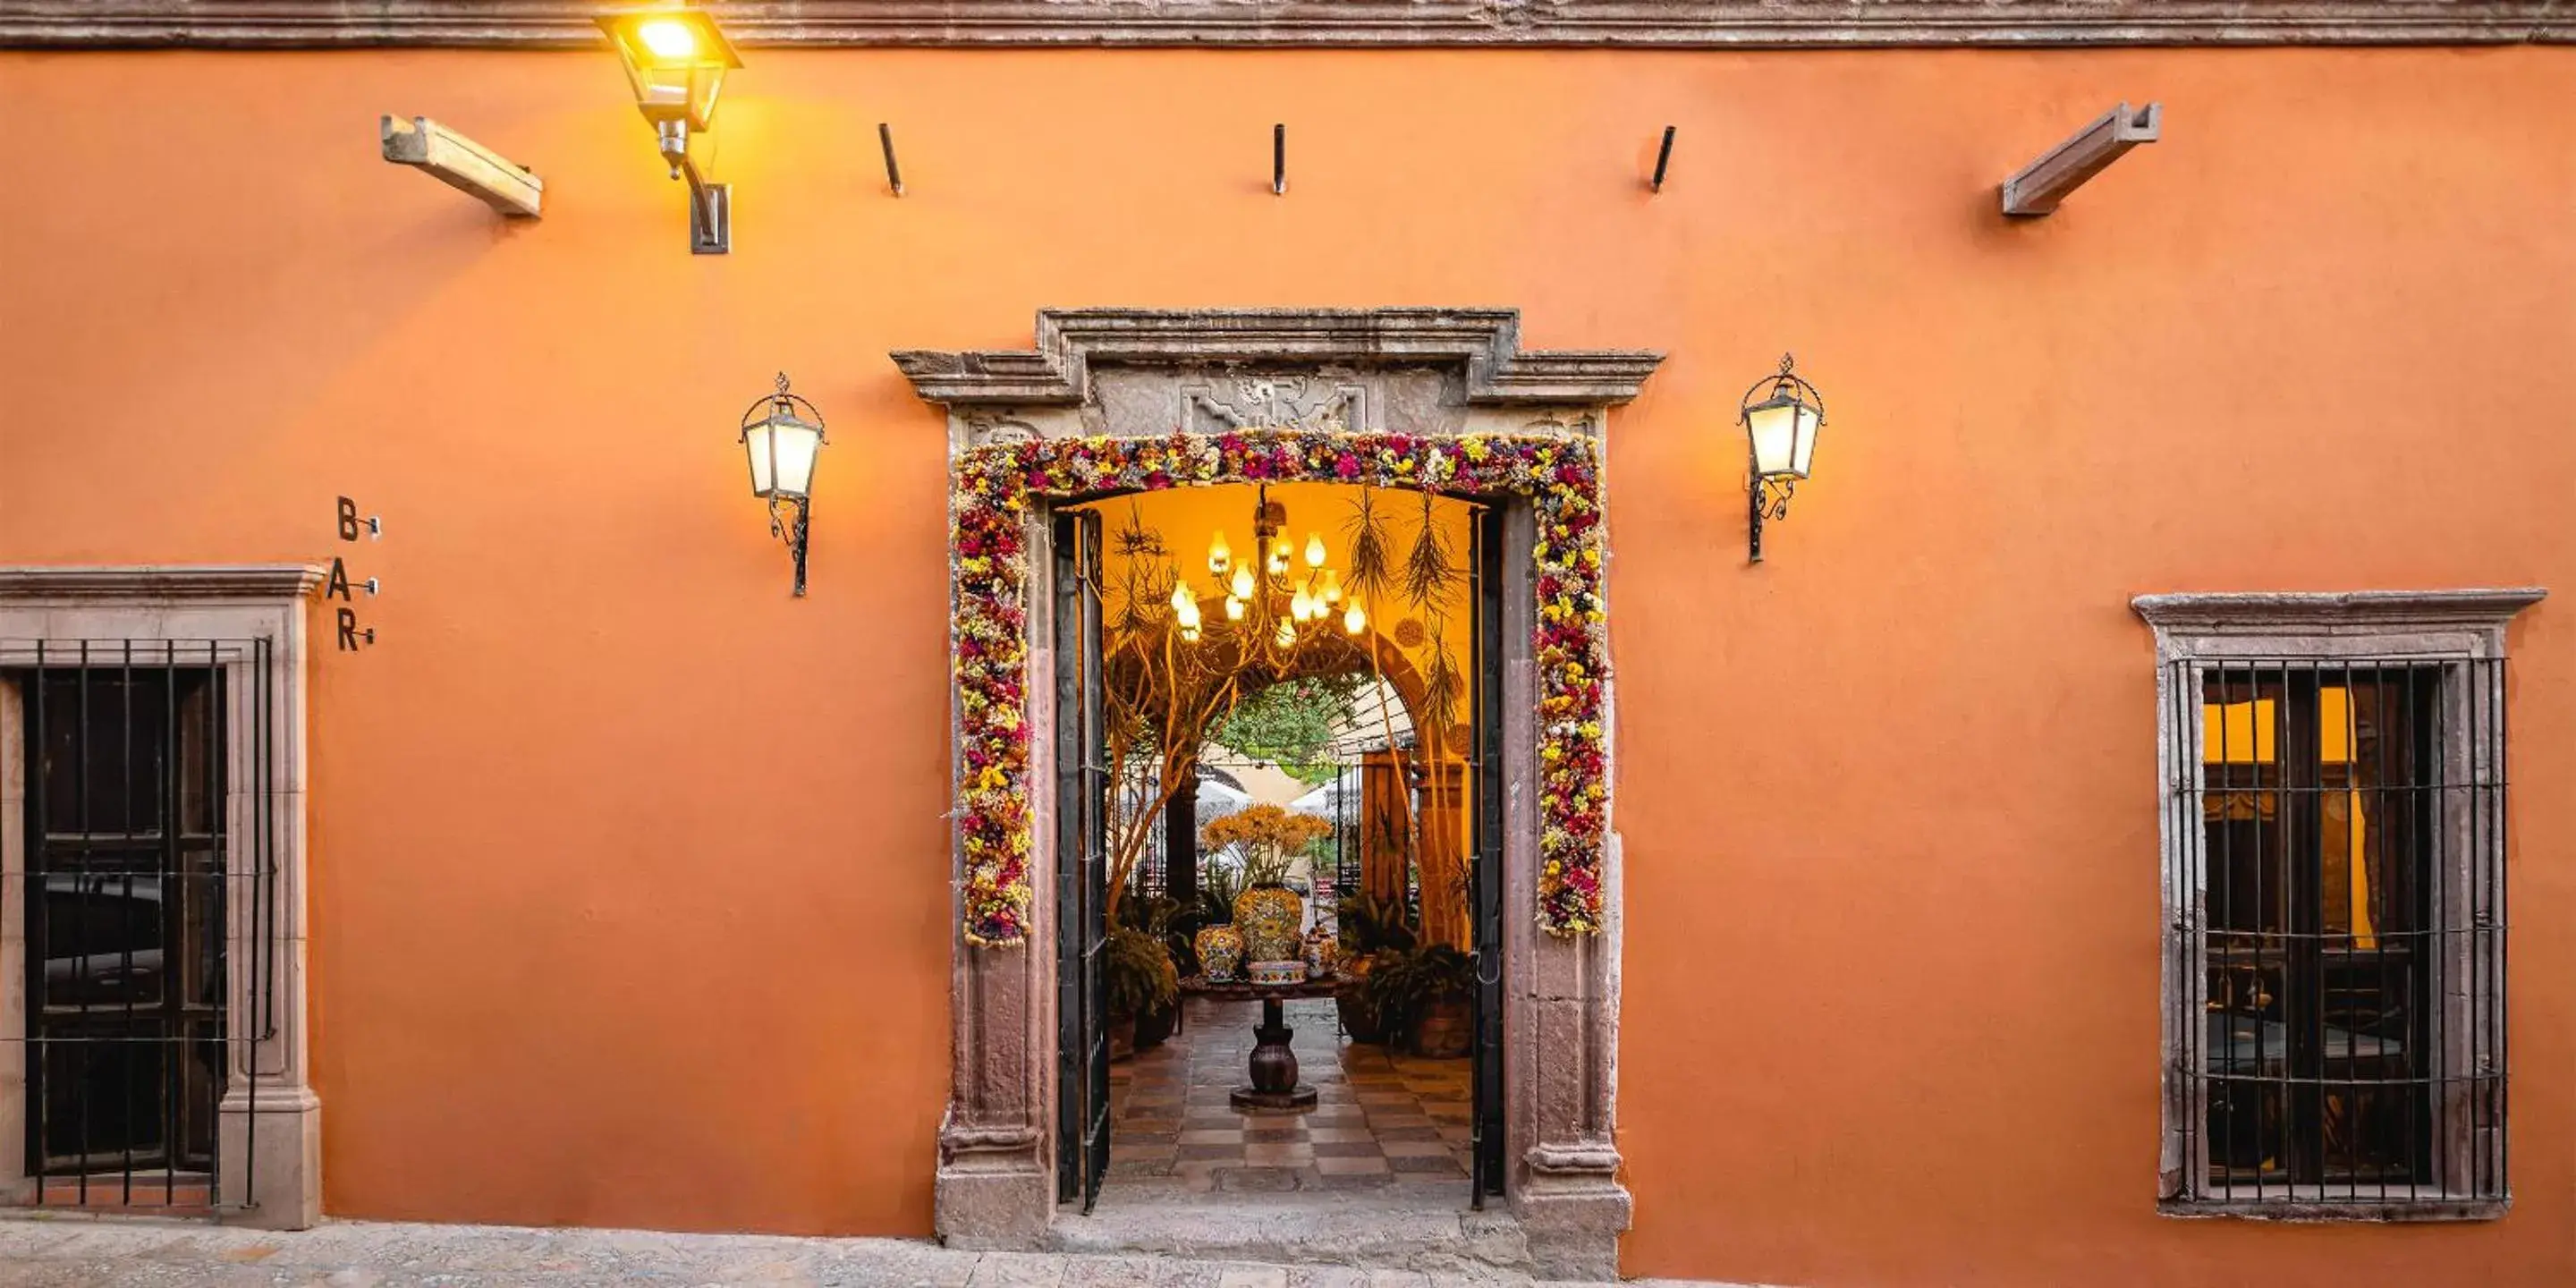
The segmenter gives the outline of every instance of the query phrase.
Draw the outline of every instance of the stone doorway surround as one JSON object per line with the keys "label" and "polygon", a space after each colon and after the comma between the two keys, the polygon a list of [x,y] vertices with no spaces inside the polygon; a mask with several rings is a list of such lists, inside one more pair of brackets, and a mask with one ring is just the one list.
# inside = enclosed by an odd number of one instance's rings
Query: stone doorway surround
{"label": "stone doorway surround", "polygon": [[[228,769],[229,871],[251,873],[263,864],[244,819],[261,810],[273,821],[265,836],[272,904],[256,907],[257,881],[235,881],[226,918],[229,958],[237,963],[264,949],[272,963],[266,971],[239,970],[228,992],[229,1077],[218,1108],[218,1192],[247,1199],[218,1213],[228,1222],[274,1229],[309,1229],[321,1218],[320,1103],[310,1084],[306,981],[308,610],[327,570],[303,564],[0,567],[0,669],[62,664],[85,644],[108,649],[123,641],[181,641],[210,647],[210,659],[227,674],[227,724],[237,730],[262,721],[274,739],[272,755]],[[0,866],[19,872],[28,868],[23,831],[25,715],[10,688],[0,684]],[[27,1198],[24,1043],[0,1041],[0,1202]],[[0,1024],[25,1032],[24,896],[0,887]]]}
{"label": "stone doorway surround", "polygon": [[[1608,409],[1632,400],[1662,359],[1651,351],[1522,351],[1516,309],[1466,308],[1146,310],[1103,308],[1041,311],[1032,350],[895,352],[892,358],[922,398],[947,410],[950,450],[1040,437],[1214,435],[1236,430],[1329,428],[1447,438],[1478,432],[1545,433],[1604,439]],[[1617,1241],[1633,1210],[1615,1142],[1615,1067],[1622,923],[1620,850],[1614,811],[1604,864],[1605,915],[1599,935],[1558,939],[1537,928],[1536,721],[1518,721],[1505,731],[1505,1049],[1507,1198],[1544,1273],[1615,1278]],[[978,948],[952,930],[952,1093],[939,1134],[934,1228],[957,1247],[1040,1247],[1055,1216],[1055,1000],[1052,685],[1029,685],[1033,833],[1031,939],[1021,948]],[[1527,555],[1506,559],[1503,711],[1535,711],[1534,570]],[[1526,552],[1536,545],[1535,518],[1527,502],[1505,502],[1505,549]],[[1050,674],[1054,652],[1046,613],[1029,613],[1031,674]],[[1052,567],[1047,513],[1030,516],[1027,555],[1036,571]],[[962,879],[962,857],[951,843],[951,876]],[[1615,732],[1615,686],[1605,701]],[[1047,594],[1040,571],[1030,594]]]}

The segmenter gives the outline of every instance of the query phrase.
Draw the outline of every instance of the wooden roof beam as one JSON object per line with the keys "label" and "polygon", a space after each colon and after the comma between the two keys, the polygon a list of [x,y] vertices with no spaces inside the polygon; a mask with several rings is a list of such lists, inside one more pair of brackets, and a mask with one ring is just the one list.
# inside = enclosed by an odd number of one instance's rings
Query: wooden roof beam
{"label": "wooden roof beam", "polygon": [[379,123],[383,160],[422,169],[447,184],[476,197],[507,218],[540,218],[543,184],[535,174],[474,141],[426,117],[401,118],[385,114]]}
{"label": "wooden roof beam", "polygon": [[2161,104],[2153,102],[2136,111],[2123,102],[2007,179],[2001,187],[2002,210],[2007,216],[2032,217],[2048,215],[2068,195],[2135,146],[2159,140],[2161,125]]}

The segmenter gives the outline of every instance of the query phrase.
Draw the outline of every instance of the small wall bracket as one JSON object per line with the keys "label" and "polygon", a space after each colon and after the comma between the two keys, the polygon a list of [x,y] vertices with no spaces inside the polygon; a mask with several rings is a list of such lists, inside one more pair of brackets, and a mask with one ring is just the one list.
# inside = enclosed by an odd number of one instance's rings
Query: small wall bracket
{"label": "small wall bracket", "polygon": [[703,184],[692,171],[688,177],[690,181],[690,243],[693,254],[727,254],[730,247],[730,184]]}
{"label": "small wall bracket", "polygon": [[540,218],[543,184],[535,174],[474,141],[426,117],[402,118],[387,114],[380,117],[380,144],[383,160],[424,170],[448,185],[476,197],[507,218]]}
{"label": "small wall bracket", "polygon": [[2151,102],[2138,111],[2123,102],[2007,179],[2001,187],[2001,209],[2006,216],[2039,217],[2053,212],[2064,198],[2136,145],[2159,141],[2161,126],[2161,103]]}

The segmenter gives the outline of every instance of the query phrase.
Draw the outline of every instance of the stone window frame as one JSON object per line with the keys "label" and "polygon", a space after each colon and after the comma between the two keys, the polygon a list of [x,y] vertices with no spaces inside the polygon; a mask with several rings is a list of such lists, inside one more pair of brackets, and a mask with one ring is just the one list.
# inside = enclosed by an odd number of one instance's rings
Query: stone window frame
{"label": "stone window frame", "polygon": [[[2506,753],[2505,686],[2472,696],[2466,663],[2507,658],[2507,626],[2517,614],[2546,597],[2545,588],[2525,587],[2419,591],[2174,593],[2137,596],[2131,606],[2152,628],[2156,647],[2160,903],[2160,1138],[2157,1203],[2163,1215],[2297,1221],[2430,1221],[2495,1219],[2509,1211],[2511,1194],[2336,1198],[2323,1197],[2231,1201],[2208,1194],[2205,1133],[2187,1127],[2206,1112],[2189,1082],[2177,1076],[2183,1037],[2175,1031],[2179,997],[2197,1005],[2205,987],[2205,969],[2183,967],[2184,936],[2202,891],[2181,889],[2176,878],[2196,840],[2180,831],[2171,765],[2200,763],[2186,752],[2201,739],[2199,688],[2207,674],[2245,661],[2295,659],[2342,665],[2387,661],[2440,667],[2443,703],[2459,707],[2480,698],[2491,707],[2475,746],[2465,732],[2455,733],[2442,755],[2460,766],[2502,766]],[[2457,882],[2478,865],[2481,841],[2472,837],[2443,851],[2444,881]],[[2495,836],[2494,871],[2505,880],[2512,837]],[[2452,1147],[2456,1155],[2490,1146],[2468,1141]],[[2176,694],[2178,672],[2188,674],[2189,693]]]}
{"label": "stone window frame", "polygon": [[[946,409],[951,450],[1030,437],[1214,435],[1233,428],[1314,428],[1327,424],[1438,437],[1499,431],[1586,436],[1606,449],[1607,410],[1634,398],[1662,356],[1648,351],[1522,351],[1517,310],[1448,308],[1151,310],[1107,308],[1041,311],[1030,351],[899,351],[891,356],[923,399]],[[1603,862],[1603,926],[1598,934],[1557,939],[1536,927],[1536,726],[1534,718],[1505,730],[1505,1195],[1541,1270],[1563,1278],[1611,1278],[1634,1204],[1620,1179],[1614,1115],[1621,932],[1621,854],[1613,800]],[[1052,684],[1028,685],[1033,830],[1031,935],[1023,947],[975,948],[952,928],[952,1092],[939,1134],[933,1228],[952,1247],[1041,1247],[1057,1215]],[[1534,564],[1525,557],[1505,561],[1503,710],[1536,711]],[[1035,507],[1026,528],[1032,603],[1048,602],[1053,504]],[[1524,498],[1504,503],[1504,549],[1528,552],[1537,545],[1534,511]],[[1051,614],[1028,613],[1030,673],[1052,670]],[[1615,757],[1616,676],[1603,697]],[[962,858],[951,836],[950,876],[962,879]]]}
{"label": "stone window frame", "polygon": [[[218,1109],[218,1193],[241,1193],[246,1168],[249,1202],[214,1213],[226,1222],[275,1229],[309,1229],[321,1216],[320,1103],[310,1084],[307,989],[309,602],[327,570],[308,564],[0,567],[0,669],[30,667],[40,640],[48,657],[91,643],[139,640],[266,642],[265,675],[253,681],[259,655],[237,647],[217,653],[226,683],[226,728],[245,728],[262,693],[273,744],[265,778],[238,757],[227,769],[227,810],[235,821],[263,803],[270,812],[276,866],[273,916],[249,917],[250,883],[237,882],[226,927],[227,951],[237,961],[253,950],[248,937],[264,928],[272,962],[264,998],[253,996],[250,972],[233,971],[228,1000],[228,1032],[251,1033],[246,1016],[264,1003],[277,1018],[273,1037],[230,1045],[230,1076]],[[0,685],[0,868],[25,871],[23,713],[16,686]],[[0,1042],[0,1202],[26,1202],[24,1042]],[[0,887],[0,1023],[21,1034],[26,1023],[23,894]],[[248,870],[249,828],[228,827],[229,871]]]}

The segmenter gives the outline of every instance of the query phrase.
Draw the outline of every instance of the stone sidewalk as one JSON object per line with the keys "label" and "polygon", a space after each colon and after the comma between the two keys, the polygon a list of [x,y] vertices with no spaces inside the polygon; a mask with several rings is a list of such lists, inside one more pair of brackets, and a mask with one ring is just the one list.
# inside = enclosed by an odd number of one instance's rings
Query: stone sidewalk
{"label": "stone sidewalk", "polygon": [[1270,1265],[1161,1255],[967,1252],[911,1240],[774,1237],[332,1221],[305,1232],[278,1233],[172,1221],[11,1214],[0,1218],[0,1283],[15,1288],[175,1285],[258,1288],[588,1288],[609,1285],[833,1285],[858,1288],[1462,1288],[1467,1285],[1538,1288],[1539,1281],[1507,1269],[1465,1269],[1449,1274],[1319,1264]]}

